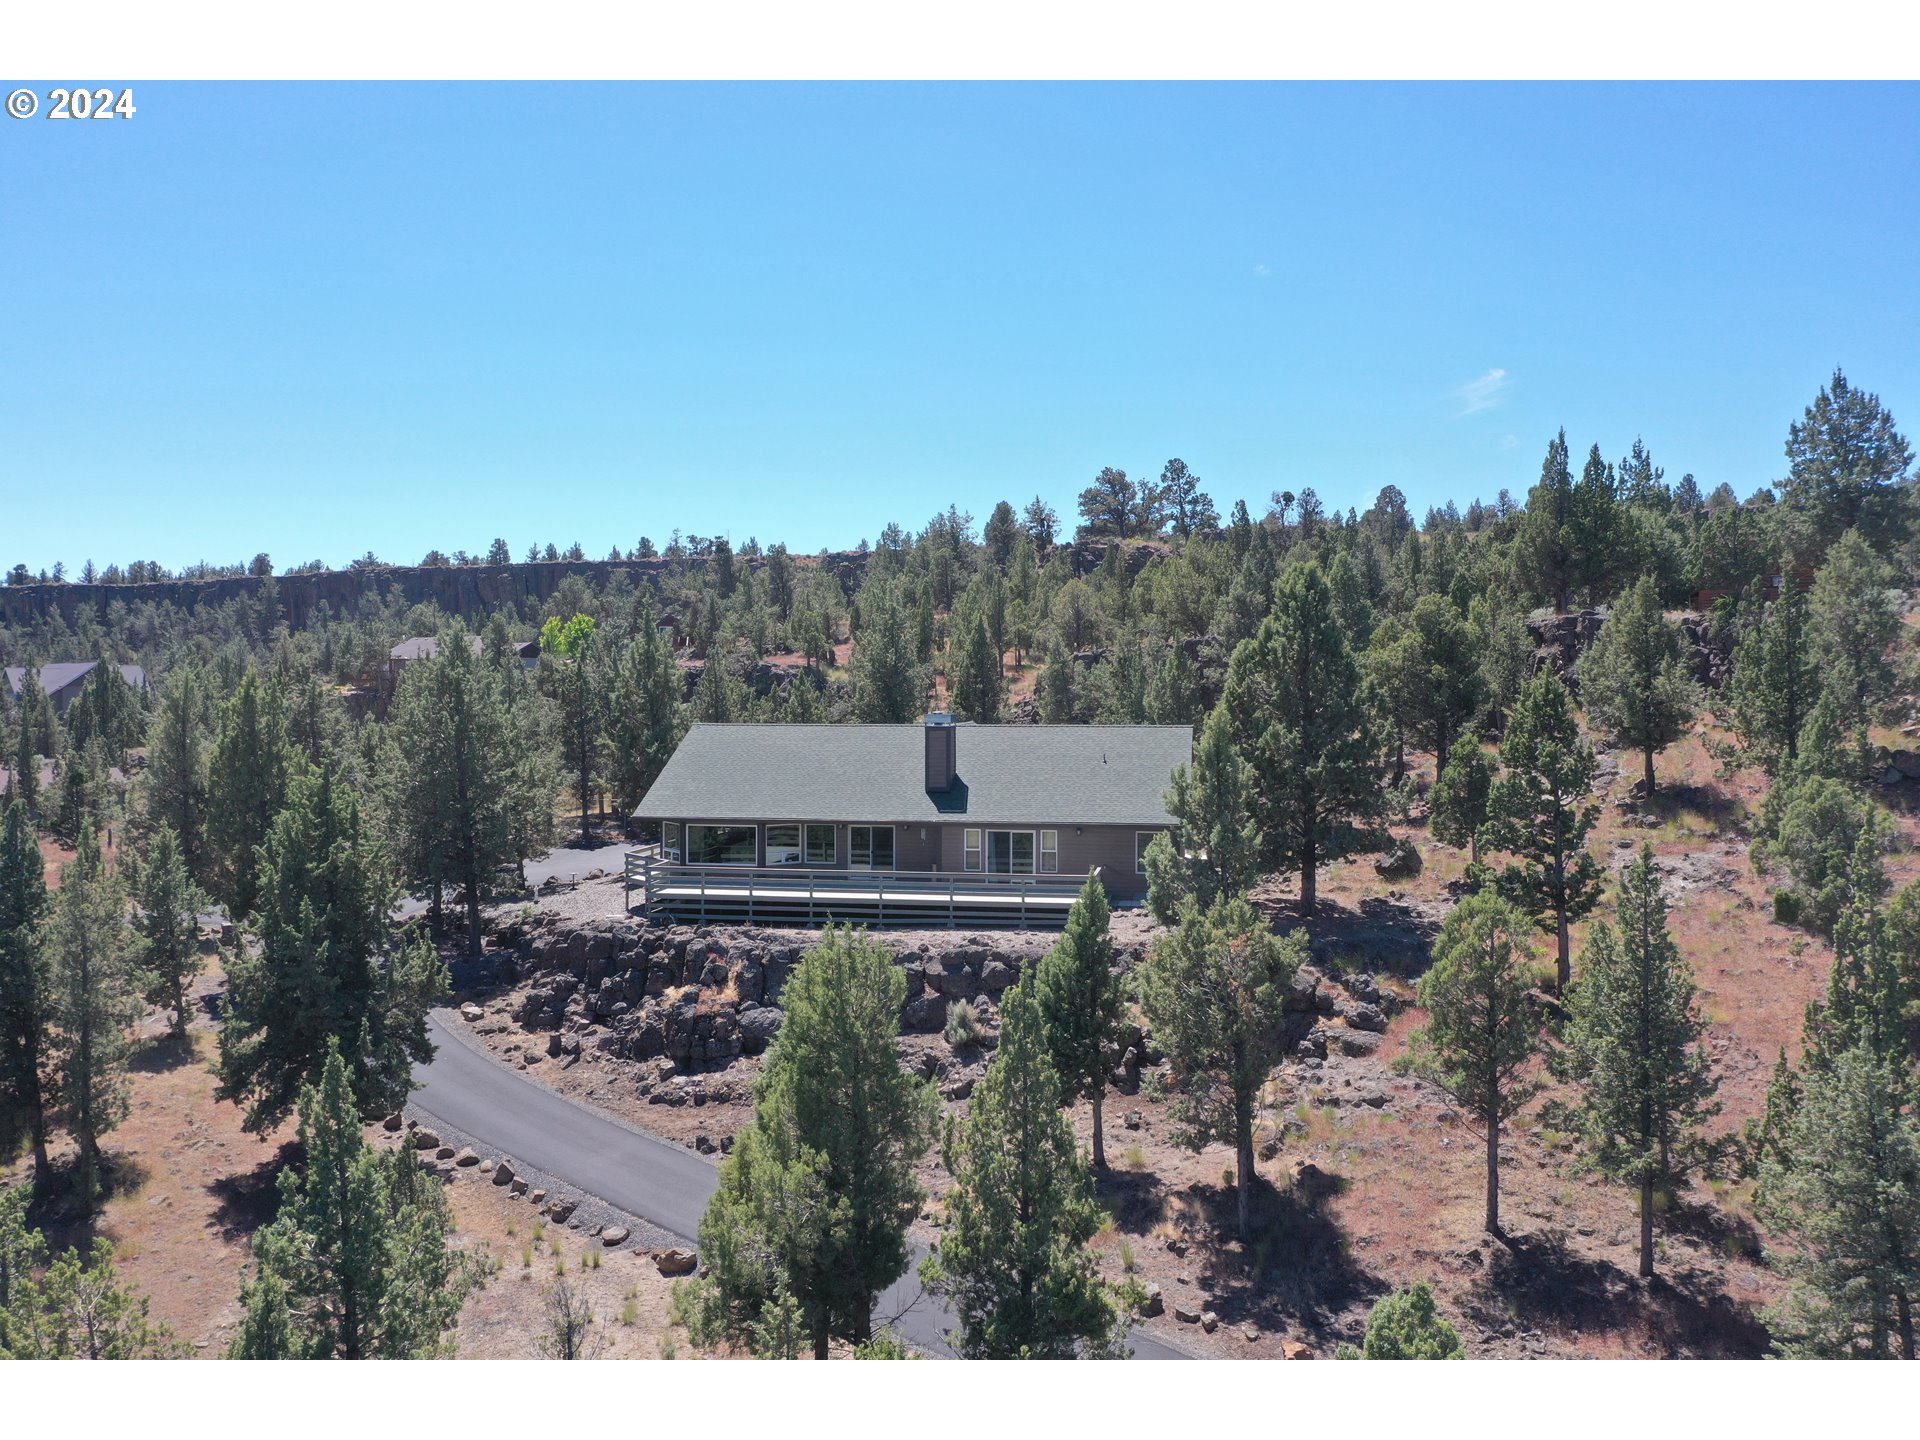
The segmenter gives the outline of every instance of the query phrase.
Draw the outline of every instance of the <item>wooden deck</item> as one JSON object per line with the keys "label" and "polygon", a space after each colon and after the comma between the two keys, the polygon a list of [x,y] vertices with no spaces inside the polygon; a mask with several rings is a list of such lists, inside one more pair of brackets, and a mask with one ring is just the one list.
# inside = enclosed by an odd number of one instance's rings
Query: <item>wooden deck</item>
{"label": "wooden deck", "polygon": [[1086,875],[1030,875],[818,869],[797,866],[763,867],[689,865],[662,861],[655,851],[635,850],[626,856],[627,906],[651,917],[687,922],[815,925],[833,922],[874,926],[1040,928],[1060,928],[1084,883]]}

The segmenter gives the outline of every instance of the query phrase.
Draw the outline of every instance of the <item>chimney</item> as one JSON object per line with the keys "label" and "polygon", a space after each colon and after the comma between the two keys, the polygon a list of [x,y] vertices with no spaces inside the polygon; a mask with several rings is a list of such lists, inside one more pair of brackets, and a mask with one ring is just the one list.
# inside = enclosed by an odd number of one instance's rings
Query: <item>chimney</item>
{"label": "chimney", "polygon": [[925,759],[925,788],[929,794],[944,794],[951,790],[957,775],[956,741],[957,733],[952,714],[933,710],[926,715],[924,729]]}

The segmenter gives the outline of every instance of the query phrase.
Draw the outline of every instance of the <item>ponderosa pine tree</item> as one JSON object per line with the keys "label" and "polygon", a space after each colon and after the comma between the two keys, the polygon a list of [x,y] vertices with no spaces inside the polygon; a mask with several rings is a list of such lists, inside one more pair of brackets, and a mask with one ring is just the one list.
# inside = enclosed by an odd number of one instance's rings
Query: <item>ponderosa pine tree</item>
{"label": "ponderosa pine tree", "polygon": [[236,1359],[413,1359],[450,1355],[449,1332],[466,1297],[485,1278],[474,1259],[450,1248],[451,1213],[438,1183],[425,1175],[411,1148],[402,1147],[382,1154],[367,1146],[350,1069],[330,1040],[314,1081],[300,1089],[298,1138],[305,1161],[280,1171],[278,1215],[253,1239],[254,1268],[241,1289],[245,1317],[229,1354]]}
{"label": "ponderosa pine tree", "polygon": [[1569,595],[1575,578],[1576,558],[1571,527],[1574,517],[1573,482],[1565,433],[1562,428],[1546,454],[1540,479],[1529,492],[1518,538],[1516,562],[1533,591],[1552,600],[1558,613],[1568,610]]}
{"label": "ponderosa pine tree", "polygon": [[1812,557],[1817,559],[1833,541],[1848,530],[1857,530],[1870,545],[1881,551],[1903,542],[1911,527],[1912,500],[1904,485],[1913,451],[1877,395],[1854,388],[1838,368],[1799,421],[1791,425],[1785,448],[1791,471],[1781,487],[1784,507],[1803,525]]}
{"label": "ponderosa pine tree", "polygon": [[664,768],[684,732],[681,698],[682,680],[667,640],[659,630],[651,588],[642,586],[636,598],[633,639],[617,659],[608,698],[609,772],[616,812],[630,816]]}
{"label": "ponderosa pine tree", "polygon": [[1493,762],[1475,736],[1463,735],[1456,742],[1431,792],[1429,828],[1434,838],[1452,846],[1469,848],[1471,865],[1479,865],[1479,834],[1489,818],[1494,772]]}
{"label": "ponderosa pine tree", "polygon": [[208,842],[209,811],[207,754],[213,727],[212,709],[203,675],[196,666],[187,663],[171,670],[161,683],[148,745],[145,816],[148,829],[164,824],[173,829],[188,876],[205,886],[212,876],[212,856]]}
{"label": "ponderosa pine tree", "polygon": [[1685,734],[1698,708],[1698,692],[1683,665],[1683,637],[1679,626],[1666,621],[1652,577],[1644,574],[1617,602],[1596,639],[1576,665],[1582,698],[1594,723],[1619,744],[1639,750],[1643,756],[1645,792],[1650,798],[1656,790],[1655,755]]}
{"label": "ponderosa pine tree", "polygon": [[1236,747],[1253,772],[1254,816],[1262,836],[1265,861],[1300,874],[1300,915],[1310,920],[1316,903],[1318,866],[1371,844],[1382,803],[1378,778],[1379,745],[1366,704],[1358,668],[1336,616],[1327,580],[1318,565],[1310,561],[1289,566],[1277,584],[1273,611],[1230,661],[1222,702],[1232,724]]}
{"label": "ponderosa pine tree", "polygon": [[285,804],[291,760],[279,697],[250,667],[221,711],[207,770],[207,842],[212,878],[210,889],[236,920],[250,916],[259,900],[258,852],[273,821]]}
{"label": "ponderosa pine tree", "polygon": [[270,1132],[293,1111],[303,1088],[317,1080],[331,1044],[347,1045],[350,1083],[361,1114],[378,1115],[397,1109],[411,1089],[411,1066],[431,1057],[425,1012],[449,987],[448,971],[425,940],[394,932],[390,918],[396,894],[384,852],[364,821],[357,802],[326,767],[297,775],[262,850],[260,904],[255,926],[259,949],[242,945],[228,960],[228,995],[222,1008],[217,1098],[245,1106],[248,1131]]}
{"label": "ponderosa pine tree", "polygon": [[[31,712],[24,702],[18,706],[10,754],[12,783],[8,799],[11,803],[20,805],[28,816],[32,816],[38,808],[39,768],[35,746]],[[22,687],[37,686],[36,672],[29,670]]]}
{"label": "ponderosa pine tree", "polygon": [[[0,817],[0,1096],[31,1142],[37,1184],[49,1178],[47,1107],[42,1075],[53,1004],[44,929],[48,906],[42,855],[25,805],[16,798]],[[10,1121],[6,1131],[18,1136]]]}
{"label": "ponderosa pine tree", "polygon": [[1572,492],[1570,514],[1562,537],[1570,554],[1573,582],[1585,590],[1589,604],[1596,603],[1606,595],[1619,564],[1623,538],[1621,517],[1615,497],[1615,478],[1611,467],[1603,458],[1597,444],[1592,446],[1581,475]]}
{"label": "ponderosa pine tree", "polygon": [[1435,943],[1433,964],[1419,982],[1418,1001],[1429,1013],[1429,1023],[1413,1035],[1403,1066],[1439,1085],[1480,1125],[1486,1148],[1485,1230],[1499,1235],[1499,1147],[1502,1126],[1539,1093],[1540,1086],[1527,1072],[1540,1050],[1539,1025],[1527,997],[1534,954],[1525,933],[1530,926],[1528,916],[1489,891],[1468,897],[1449,914]]}
{"label": "ponderosa pine tree", "polygon": [[1092,1110],[1092,1159],[1096,1170],[1106,1170],[1103,1129],[1103,1104],[1113,1048],[1122,1018],[1121,982],[1113,969],[1113,946],[1109,935],[1110,905],[1099,876],[1090,874],[1071,908],[1060,939],[1039,962],[1037,994],[1050,1061],[1061,1086],[1059,1100],[1070,1105],[1087,1098]]}
{"label": "ponderosa pine tree", "polygon": [[1549,670],[1532,682],[1517,701],[1499,751],[1505,773],[1493,784],[1485,844],[1514,856],[1497,878],[1502,893],[1556,933],[1558,988],[1564,993],[1571,977],[1570,925],[1597,904],[1601,885],[1601,868],[1584,846],[1598,815],[1598,805],[1586,802],[1597,766],[1592,750],[1579,733],[1571,699],[1561,680]]}
{"label": "ponderosa pine tree", "polygon": [[983,618],[976,615],[966,630],[965,643],[959,655],[952,690],[954,702],[967,717],[977,722],[990,723],[999,720],[1004,701],[1005,687],[1000,657],[994,653]]}
{"label": "ponderosa pine tree", "polygon": [[142,941],[140,963],[146,1002],[172,1010],[174,1039],[184,1042],[188,1025],[187,994],[193,978],[205,967],[199,947],[199,916],[210,902],[188,876],[171,828],[163,824],[152,834],[134,876],[135,927]]}
{"label": "ponderosa pine tree", "polygon": [[1166,1054],[1172,1074],[1173,1112],[1181,1128],[1176,1138],[1195,1148],[1217,1138],[1235,1146],[1238,1229],[1243,1239],[1250,1234],[1250,1199],[1254,1173],[1253,1122],[1256,1097],[1285,1050],[1285,996],[1308,949],[1303,931],[1278,938],[1242,896],[1223,896],[1204,912],[1191,902],[1182,909],[1177,926],[1156,940],[1139,972],[1140,998],[1157,1046]]}
{"label": "ponderosa pine tree", "polygon": [[63,868],[47,936],[49,992],[48,1060],[65,1122],[77,1145],[81,1194],[90,1201],[99,1193],[99,1140],[123,1120],[128,1110],[128,1029],[140,1012],[135,938],[129,926],[126,892],[118,876],[108,871],[92,828],[83,828],[75,858]]}
{"label": "ponderosa pine tree", "polygon": [[1666,927],[1666,905],[1649,843],[1621,877],[1616,923],[1596,922],[1584,951],[1581,977],[1569,993],[1565,1048],[1556,1058],[1556,1069],[1582,1087],[1574,1115],[1590,1158],[1601,1174],[1639,1189],[1641,1278],[1654,1275],[1655,1196],[1680,1186],[1705,1157],[1700,1126],[1719,1111],[1710,1060],[1702,1043],[1708,1026],[1695,1010],[1692,972]]}
{"label": "ponderosa pine tree", "polygon": [[916,655],[910,617],[894,583],[881,581],[862,586],[859,599],[859,625],[854,637],[850,662],[855,718],[864,723],[907,723],[918,717],[929,689],[928,673]]}
{"label": "ponderosa pine tree", "polygon": [[[548,618],[540,634],[541,665],[548,692],[558,708],[563,760],[577,783],[582,845],[590,843],[591,803],[594,779],[602,772],[604,759],[603,707],[600,702],[597,626],[593,616],[577,613],[563,623],[557,616]],[[730,559],[724,568],[730,574]]]}
{"label": "ponderosa pine tree", "polygon": [[907,1229],[923,1196],[914,1172],[931,1142],[938,1101],[931,1086],[902,1069],[896,1051],[900,1008],[905,1000],[905,976],[885,947],[854,930],[829,926],[790,977],[781,997],[786,1016],[757,1079],[755,1113],[721,1166],[718,1189],[701,1220],[698,1247],[709,1274],[684,1291],[683,1311],[697,1335],[748,1334],[781,1286],[794,1298],[805,1318],[816,1358],[824,1359],[835,1336],[860,1344],[871,1336],[873,1303],[908,1267]]}
{"label": "ponderosa pine tree", "polygon": [[1192,763],[1175,766],[1165,802],[1176,828],[1153,838],[1145,855],[1149,908],[1162,925],[1174,923],[1185,900],[1191,899],[1204,910],[1223,894],[1242,895],[1258,876],[1260,835],[1252,814],[1252,773],[1233,745],[1232,728],[1223,707],[1214,708],[1203,725]]}
{"label": "ponderosa pine tree", "polygon": [[955,1184],[946,1197],[948,1227],[920,1270],[927,1289],[948,1299],[959,1323],[951,1336],[963,1357],[973,1359],[1032,1359],[1105,1358],[1124,1354],[1125,1319],[1099,1276],[1087,1244],[1104,1220],[1091,1195],[1085,1163],[1059,1105],[1062,1083],[1049,1058],[1050,1038],[1032,971],[1004,995],[997,1054],[972,1096],[967,1116],[949,1129],[943,1157]]}
{"label": "ponderosa pine tree", "polygon": [[100,663],[94,667],[65,715],[68,741],[75,750],[84,750],[91,744],[98,744],[116,765],[124,765],[126,753],[140,743],[144,726],[139,699],[116,664]]}
{"label": "ponderosa pine tree", "polygon": [[1920,1298],[1920,1129],[1911,1104],[1913,1081],[1910,1067],[1892,1064],[1863,1043],[1838,1053],[1826,1069],[1810,1073],[1787,1133],[1785,1161],[1769,1154],[1762,1162],[1758,1201],[1773,1225],[1797,1243],[1782,1250],[1779,1263],[1790,1279],[1787,1295],[1765,1315],[1777,1349],[1784,1355],[1815,1358],[1916,1358],[1915,1307]]}
{"label": "ponderosa pine tree", "polygon": [[1417,740],[1435,755],[1437,773],[1444,773],[1456,739],[1478,711],[1486,696],[1480,666],[1481,636],[1449,598],[1429,593],[1416,600],[1408,620],[1406,635],[1414,670],[1423,680],[1414,695],[1410,721]]}
{"label": "ponderosa pine tree", "polygon": [[[1719,711],[1721,720],[1738,736],[1745,760],[1773,774],[1796,755],[1799,734],[1822,689],[1809,632],[1807,594],[1789,584],[1786,594],[1769,604],[1737,643]],[[1751,608],[1759,608],[1757,594],[1744,603]]]}

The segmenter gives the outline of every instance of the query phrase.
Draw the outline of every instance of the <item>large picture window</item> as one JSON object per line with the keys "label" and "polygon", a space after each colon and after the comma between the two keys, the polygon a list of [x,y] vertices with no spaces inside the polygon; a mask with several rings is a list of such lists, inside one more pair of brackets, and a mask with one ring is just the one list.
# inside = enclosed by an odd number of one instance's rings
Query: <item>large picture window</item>
{"label": "large picture window", "polygon": [[849,863],[852,868],[861,869],[892,870],[895,864],[894,832],[892,827],[855,825],[849,827]]}
{"label": "large picture window", "polygon": [[1034,874],[1036,852],[1035,831],[987,830],[985,837],[986,870],[990,873]]}
{"label": "large picture window", "polygon": [[686,861],[691,864],[752,866],[757,864],[757,832],[754,826],[729,826],[690,824],[686,826]]}
{"label": "large picture window", "polygon": [[796,865],[801,862],[801,827],[796,824],[775,825],[770,824],[766,827],[765,850],[765,862],[766,866]]}
{"label": "large picture window", "polygon": [[811,866],[832,866],[837,862],[835,826],[829,824],[809,824],[804,827],[805,862]]}

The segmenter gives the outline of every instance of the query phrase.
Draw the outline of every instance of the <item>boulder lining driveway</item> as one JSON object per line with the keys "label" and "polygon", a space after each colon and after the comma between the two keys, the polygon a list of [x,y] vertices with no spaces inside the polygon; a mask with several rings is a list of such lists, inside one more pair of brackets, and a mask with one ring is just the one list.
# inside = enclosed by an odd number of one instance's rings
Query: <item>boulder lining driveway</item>
{"label": "boulder lining driveway", "polygon": [[[456,1013],[437,1009],[428,1018],[437,1053],[431,1063],[417,1068],[413,1106],[429,1116],[601,1200],[693,1242],[704,1207],[717,1182],[716,1168],[698,1155],[627,1126],[544,1087],[492,1059],[462,1034]],[[921,1251],[916,1246],[913,1268],[878,1301],[876,1319],[887,1321],[915,1347],[933,1355],[952,1354],[943,1337],[954,1321],[942,1301],[922,1291],[915,1275]],[[1137,1331],[1130,1341],[1136,1359],[1184,1359],[1177,1351]]]}

